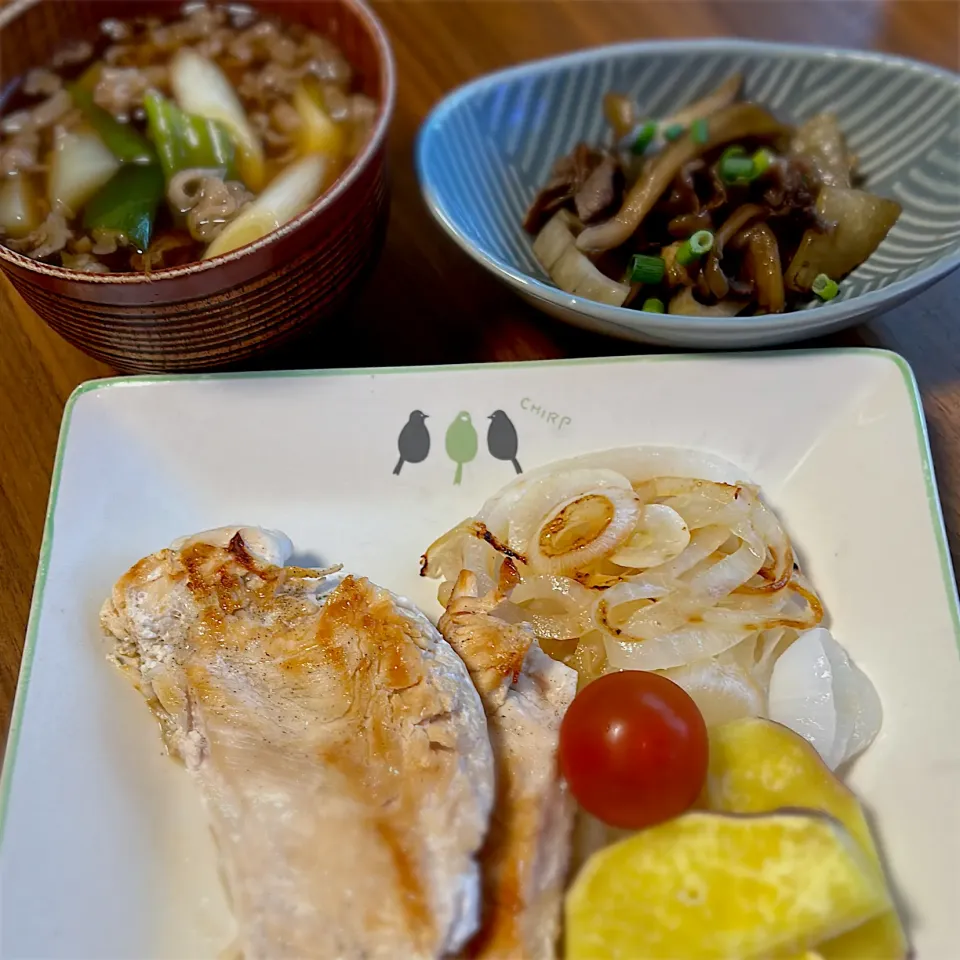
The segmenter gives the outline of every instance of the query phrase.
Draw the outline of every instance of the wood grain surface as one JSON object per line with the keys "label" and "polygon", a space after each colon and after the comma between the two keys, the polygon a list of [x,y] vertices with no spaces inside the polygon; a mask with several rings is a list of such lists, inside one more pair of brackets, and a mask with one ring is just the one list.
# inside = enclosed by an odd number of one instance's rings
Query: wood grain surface
{"label": "wood grain surface", "polygon": [[[467,259],[434,225],[419,197],[412,161],[415,133],[429,110],[448,90],[484,72],[524,60],[625,39],[723,35],[831,44],[895,52],[957,70],[960,59],[960,5],[953,0],[846,0],[824,3],[801,0],[618,2],[576,0],[407,2],[375,2],[394,45],[399,75],[399,94],[390,150],[393,182],[392,216],[384,257],[369,287],[340,320],[310,342],[261,362],[259,366],[339,366],[509,360],[633,353],[643,348],[568,328],[538,314]],[[4,279],[0,279],[0,732],[5,731],[17,677],[43,525],[53,459],[64,402],[77,383],[113,372],[67,345],[29,310]],[[960,554],[960,272],[870,325],[817,342],[820,347],[861,344],[890,348],[906,356],[921,386],[955,566]]]}

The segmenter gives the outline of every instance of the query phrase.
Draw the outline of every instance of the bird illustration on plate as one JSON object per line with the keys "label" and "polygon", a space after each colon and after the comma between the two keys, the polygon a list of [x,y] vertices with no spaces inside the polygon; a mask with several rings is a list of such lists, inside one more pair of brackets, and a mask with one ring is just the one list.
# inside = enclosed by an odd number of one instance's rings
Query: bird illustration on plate
{"label": "bird illustration on plate", "polygon": [[522,469],[517,459],[518,445],[518,438],[515,426],[503,410],[498,409],[488,417],[490,421],[487,436],[487,443],[489,452],[494,458],[511,463],[517,474],[522,473]]}
{"label": "bird illustration on plate", "polygon": [[461,411],[447,429],[445,443],[447,455],[457,464],[453,484],[458,485],[462,482],[463,468],[464,464],[471,462],[476,456],[478,448],[478,438],[469,413],[465,411]]}
{"label": "bird illustration on plate", "polygon": [[430,450],[430,435],[425,423],[427,415],[417,408],[411,412],[407,422],[402,429],[398,438],[398,445],[399,459],[393,471],[393,475],[399,475],[405,463],[420,463],[426,459]]}

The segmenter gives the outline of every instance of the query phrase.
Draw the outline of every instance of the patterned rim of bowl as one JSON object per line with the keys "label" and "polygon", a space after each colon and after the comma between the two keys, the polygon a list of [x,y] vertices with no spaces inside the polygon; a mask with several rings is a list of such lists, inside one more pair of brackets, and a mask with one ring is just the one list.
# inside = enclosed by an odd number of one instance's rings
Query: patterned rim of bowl
{"label": "patterned rim of bowl", "polygon": [[942,68],[911,59],[882,53],[816,45],[702,38],[685,40],[629,42],[590,48],[568,54],[543,58],[489,74],[456,88],[434,107],[418,133],[414,157],[421,190],[430,212],[447,233],[469,256],[526,296],[590,316],[594,325],[603,326],[613,333],[626,329],[665,333],[675,329],[679,320],[688,332],[715,331],[719,326],[732,333],[756,333],[797,328],[813,334],[820,328],[838,326],[837,322],[899,303],[960,267],[960,251],[948,255],[911,275],[880,288],[843,301],[819,304],[816,308],[762,316],[722,318],[646,313],[625,307],[615,307],[569,294],[482,249],[463,231],[435,191],[429,177],[428,151],[444,120],[470,98],[500,84],[527,75],[540,74],[622,54],[719,53],[781,53],[841,62],[873,63],[919,71],[956,85],[960,94],[960,76]]}
{"label": "patterned rim of bowl", "polygon": [[[203,273],[262,249],[298,229],[301,224],[318,215],[337,200],[355,181],[385,140],[394,110],[396,97],[396,67],[388,37],[379,19],[365,0],[336,0],[353,11],[364,21],[377,49],[382,75],[382,96],[375,125],[362,150],[350,163],[334,184],[299,215],[257,241],[208,260],[193,261],[182,266],[155,270],[148,275],[139,273],[115,273],[107,274],[87,273],[36,260],[0,245],[0,255],[27,269],[72,281],[79,279],[103,285],[155,283],[159,281]],[[38,0],[16,0],[9,7],[0,10],[0,30],[35,4]]]}

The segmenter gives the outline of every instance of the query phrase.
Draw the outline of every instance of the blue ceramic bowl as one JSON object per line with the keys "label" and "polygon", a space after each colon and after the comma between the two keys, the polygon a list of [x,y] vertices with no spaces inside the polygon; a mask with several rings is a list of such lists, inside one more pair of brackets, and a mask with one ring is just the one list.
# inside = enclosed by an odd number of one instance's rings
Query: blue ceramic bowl
{"label": "blue ceramic bowl", "polygon": [[[960,77],[931,66],[885,55],[816,47],[724,40],[628,43],[539,61],[489,75],[455,90],[434,109],[420,132],[417,148],[418,175],[426,202],[439,223],[467,253],[538,308],[580,326],[639,341],[704,348],[739,348],[799,340],[854,324],[904,301],[960,265]],[[557,289],[536,261],[521,223],[526,207],[548,177],[554,161],[582,141],[599,143],[606,132],[600,102],[608,89],[630,93],[651,116],[663,116],[711,90],[736,70],[745,76],[744,98],[763,104],[785,122],[798,123],[824,110],[836,113],[870,191],[899,200],[904,212],[877,252],[843,283],[838,299],[780,315],[728,319],[661,315],[595,303]]]}

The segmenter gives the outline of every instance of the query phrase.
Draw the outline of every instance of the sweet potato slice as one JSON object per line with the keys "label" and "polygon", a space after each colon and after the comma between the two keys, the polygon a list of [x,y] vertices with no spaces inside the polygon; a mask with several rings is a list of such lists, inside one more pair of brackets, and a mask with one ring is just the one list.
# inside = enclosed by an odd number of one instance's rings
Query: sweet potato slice
{"label": "sweet potato slice", "polygon": [[[719,812],[742,814],[766,813],[783,807],[817,809],[838,819],[867,855],[879,876],[883,876],[882,864],[868,825],[856,796],[828,769],[817,752],[806,740],[782,725],[758,718],[747,718],[729,722],[710,729],[710,765],[703,803],[708,809]],[[908,953],[907,941],[896,911],[892,907],[857,929],[817,946],[817,952],[826,960],[902,960]]]}
{"label": "sweet potato slice", "polygon": [[800,955],[814,944],[848,931],[888,908],[889,900],[880,874],[839,822],[827,815],[806,811],[781,811],[772,815],[744,816],[694,812],[643,831],[595,854],[584,866],[566,899],[567,960],[598,959],[703,960]]}

